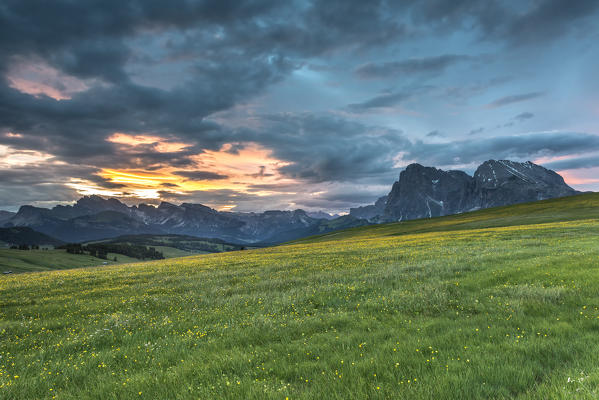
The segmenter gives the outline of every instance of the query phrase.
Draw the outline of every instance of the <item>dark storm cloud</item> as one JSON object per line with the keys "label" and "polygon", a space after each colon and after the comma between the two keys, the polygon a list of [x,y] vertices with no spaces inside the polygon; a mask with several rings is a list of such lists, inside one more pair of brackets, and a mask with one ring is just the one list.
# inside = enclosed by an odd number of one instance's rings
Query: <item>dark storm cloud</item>
{"label": "dark storm cloud", "polygon": [[[13,56],[35,56],[64,72],[82,78],[97,78],[107,83],[59,102],[43,97],[37,99],[4,86],[0,88],[0,120],[5,128],[40,138],[35,148],[47,148],[48,143],[54,145],[52,151],[75,162],[77,157],[115,152],[103,139],[114,131],[168,133],[192,137],[204,148],[216,148],[229,138],[215,126],[206,123],[203,118],[217,111],[224,110],[259,93],[271,84],[280,80],[298,66],[292,59],[317,55],[343,48],[362,48],[399,42],[409,36],[403,15],[411,15],[414,20],[447,24],[463,14],[472,15],[485,26],[490,26],[488,14],[494,14],[496,19],[509,18],[496,11],[494,2],[483,6],[474,1],[408,3],[401,5],[384,2],[311,1],[296,9],[280,1],[176,1],[164,7],[157,1],[109,1],[94,3],[58,1],[54,2],[8,0],[0,10],[0,69],[5,70]],[[187,85],[168,90],[145,87],[130,82],[124,65],[135,57],[129,39],[145,33],[161,32],[182,32],[165,47],[172,58],[176,53],[193,57],[201,53],[203,61],[194,65]],[[392,72],[438,71],[469,56],[452,54],[385,64],[371,64],[360,69],[364,75],[388,74]],[[349,106],[354,112],[396,105],[410,97],[410,93],[392,92]],[[559,22],[559,12],[549,12],[556,7],[546,2],[539,6],[537,12]],[[586,9],[576,5],[575,11],[565,13],[569,21]],[[285,22],[292,14],[296,24]]]}
{"label": "dark storm cloud", "polygon": [[46,202],[70,201],[77,197],[76,190],[64,185],[68,181],[67,177],[76,175],[92,179],[95,177],[96,170],[88,167],[81,167],[66,165],[45,165],[41,168],[39,164],[38,165],[24,166],[0,169],[0,208],[16,210],[20,205],[27,204],[34,204]]}
{"label": "dark storm cloud", "polygon": [[500,1],[493,0],[482,2],[475,0],[456,0],[452,1],[438,0],[426,0],[428,1],[415,2],[412,12],[413,18],[417,23],[422,23],[431,24],[441,31],[452,31],[464,27],[469,24],[474,26],[484,32],[494,32],[509,19],[510,15]]}
{"label": "dark storm cloud", "polygon": [[[9,88],[6,80],[0,87],[0,124],[3,129],[25,134],[30,142],[20,141],[22,147],[48,151],[70,162],[86,161],[90,155],[116,155],[115,147],[103,140],[113,132],[167,134],[193,139],[201,148],[215,149],[231,138],[214,124],[204,120],[209,114],[229,108],[254,96],[273,83],[279,81],[300,65],[291,58],[312,56],[342,48],[362,48],[382,45],[403,35],[403,28],[382,1],[372,3],[337,1],[312,1],[297,9],[276,1],[175,1],[167,7],[156,1],[108,1],[95,3],[58,1],[51,4],[41,1],[7,1],[0,9],[0,71],[5,71],[15,56],[41,60],[65,73],[84,79],[98,78],[104,84],[93,84],[89,90],[73,95],[72,99],[58,102],[42,95],[37,98]],[[126,71],[126,63],[135,59],[130,39],[150,33],[175,32],[165,47],[168,58],[179,56],[202,60],[191,64],[187,84],[164,90],[132,83]],[[291,15],[297,23],[285,23]]]}
{"label": "dark storm cloud", "polygon": [[559,0],[546,0],[538,2],[532,4],[536,5],[526,12],[508,21],[505,25],[505,36],[514,44],[519,46],[526,45],[532,45],[552,40],[564,35],[572,30],[584,28],[585,24],[591,24],[595,23],[596,16],[592,15],[599,9],[599,2],[592,0],[581,0],[573,2],[566,2]]}
{"label": "dark storm cloud", "polygon": [[0,183],[5,184],[26,185],[54,183],[65,183],[65,177],[72,173],[78,176],[83,176],[89,179],[97,179],[98,183],[102,178],[94,178],[98,172],[97,168],[85,166],[64,165],[59,165],[44,163],[22,166],[14,166],[10,168],[6,168],[0,169]]}
{"label": "dark storm cloud", "polygon": [[150,29],[161,30],[172,28],[184,29],[201,24],[224,24],[235,20],[240,17],[250,18],[275,7],[276,1],[195,1],[173,0],[166,8],[161,1],[132,1],[124,2],[113,0],[92,3],[61,0],[50,3],[40,0],[23,2],[18,0],[6,0],[0,10],[0,46],[8,55],[21,54],[38,54],[60,69],[81,77],[101,77],[110,81],[127,79],[123,66],[131,52],[124,43],[123,39],[141,31]]}
{"label": "dark storm cloud", "polygon": [[[230,107],[238,101],[254,94],[273,81],[280,79],[280,65],[258,62],[254,65],[231,61],[232,65],[205,71],[200,78],[186,86],[168,91],[131,84],[106,87],[96,87],[76,95],[70,100],[56,101],[47,97],[36,98],[7,87],[0,88],[0,122],[5,129],[40,138],[34,148],[51,150],[55,154],[67,157],[86,157],[91,154],[111,153],[114,146],[103,140],[114,132],[141,133],[149,131],[156,134],[175,132],[181,137],[193,137],[205,148],[218,148],[226,139],[216,126],[203,120],[209,114]],[[50,139],[47,144],[40,141]],[[48,149],[48,144],[54,148]]]}
{"label": "dark storm cloud", "polygon": [[24,185],[19,183],[15,184],[4,184],[0,186],[0,209],[6,209],[16,211],[21,205],[47,203],[53,205],[58,202],[69,202],[81,196],[73,189],[64,185],[62,182],[58,183],[39,183]]}
{"label": "dark storm cloud", "polygon": [[380,78],[396,77],[400,78],[404,75],[423,74],[431,74],[435,75],[442,72],[451,65],[471,59],[471,57],[464,55],[447,54],[433,57],[381,63],[367,63],[357,68],[355,72],[358,76],[365,79]]}
{"label": "dark storm cloud", "polygon": [[122,189],[127,187],[128,186],[123,184],[112,182],[110,180],[98,175],[93,175],[87,176],[86,179],[94,183],[100,187],[102,188],[109,189]]}
{"label": "dark storm cloud", "polygon": [[361,178],[387,174],[392,170],[392,157],[408,142],[399,130],[361,124],[328,114],[321,115],[304,113],[300,114],[283,113],[263,116],[259,119],[264,128],[259,131],[244,131],[243,136],[251,140],[268,144],[276,158],[291,162],[292,164],[279,168],[279,172],[293,178],[304,179],[312,182],[357,180]]}
{"label": "dark storm cloud", "polygon": [[525,101],[533,99],[538,98],[545,94],[542,92],[533,92],[529,93],[506,96],[495,100],[487,105],[488,108],[495,108],[505,106],[511,104]]}
{"label": "dark storm cloud", "polygon": [[599,151],[599,136],[585,133],[567,132],[544,132],[517,136],[500,136],[491,138],[463,141],[457,141],[444,144],[415,142],[405,154],[404,159],[417,160],[433,166],[479,163],[489,159],[522,159],[543,156],[556,156]]}
{"label": "dark storm cloud", "polygon": [[519,2],[515,7],[502,1],[457,0],[453,1],[437,0],[415,2],[411,12],[414,22],[430,24],[442,33],[465,29],[477,29],[481,37],[490,41],[501,41],[515,47],[534,46],[550,43],[563,37],[574,30],[579,30],[580,34],[589,33],[584,31],[585,27],[592,26],[594,15],[599,8],[599,3],[593,0],[582,0],[570,3],[559,0],[542,0],[530,2]]}
{"label": "dark storm cloud", "polygon": [[186,178],[193,181],[212,180],[217,180],[229,178],[227,175],[220,174],[208,171],[174,171],[173,174]]}

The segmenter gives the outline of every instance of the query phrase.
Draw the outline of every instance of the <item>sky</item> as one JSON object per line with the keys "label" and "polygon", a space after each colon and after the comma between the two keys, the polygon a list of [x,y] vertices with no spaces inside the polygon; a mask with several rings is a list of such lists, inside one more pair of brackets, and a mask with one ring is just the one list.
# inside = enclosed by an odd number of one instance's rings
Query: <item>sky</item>
{"label": "sky", "polygon": [[388,192],[404,167],[413,162],[445,169],[461,169],[472,174],[479,164],[489,159],[529,160],[557,171],[577,190],[599,190],[599,24],[599,2],[594,0],[443,1],[273,0],[170,0],[91,0],[85,1],[3,0],[0,6],[0,209],[15,210],[24,203],[48,208],[92,194],[118,198],[128,203],[203,203],[219,210],[248,211],[301,208],[310,211],[345,212],[351,207],[371,203]]}

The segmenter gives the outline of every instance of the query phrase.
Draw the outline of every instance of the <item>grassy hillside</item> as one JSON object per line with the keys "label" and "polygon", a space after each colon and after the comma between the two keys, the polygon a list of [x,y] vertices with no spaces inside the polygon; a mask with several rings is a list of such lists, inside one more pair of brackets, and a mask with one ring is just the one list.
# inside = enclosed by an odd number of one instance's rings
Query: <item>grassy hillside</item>
{"label": "grassy hillside", "polygon": [[599,196],[595,194],[437,219],[362,228],[312,238],[301,243],[249,251],[214,254],[127,265],[0,277],[0,398],[114,399],[137,398],[268,398],[479,399],[496,398],[543,399],[598,398],[599,389]]}
{"label": "grassy hillside", "polygon": [[[109,254],[111,260],[102,260],[98,258],[87,255],[81,255],[69,254],[63,250],[26,250],[0,249],[0,273],[7,271],[11,271],[14,273],[44,271],[75,268],[102,265],[104,261],[108,264],[117,264],[117,262],[112,261],[115,255]],[[138,260],[126,258],[125,256],[117,255],[119,263],[136,261]]]}

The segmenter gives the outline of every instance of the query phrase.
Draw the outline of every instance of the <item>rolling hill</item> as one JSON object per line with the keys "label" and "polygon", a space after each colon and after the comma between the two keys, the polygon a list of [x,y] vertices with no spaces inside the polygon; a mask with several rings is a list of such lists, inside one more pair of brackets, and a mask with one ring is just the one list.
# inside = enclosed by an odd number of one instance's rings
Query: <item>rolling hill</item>
{"label": "rolling hill", "polygon": [[122,263],[139,261],[140,260],[128,258],[120,255],[117,262],[112,259],[104,260],[85,254],[70,254],[63,250],[29,250],[25,251],[21,250],[4,249],[0,249],[0,274],[5,274],[9,273],[17,274],[27,272],[34,272],[60,270],[105,265],[122,264]]}
{"label": "rolling hill", "polygon": [[324,398],[465,399],[511,398],[526,399],[593,399],[599,395],[599,354],[596,340],[599,323],[599,194],[585,194],[565,198],[484,210],[455,216],[356,228],[307,238],[297,242],[269,248],[96,268],[0,277],[0,398],[180,398],[317,399]]}

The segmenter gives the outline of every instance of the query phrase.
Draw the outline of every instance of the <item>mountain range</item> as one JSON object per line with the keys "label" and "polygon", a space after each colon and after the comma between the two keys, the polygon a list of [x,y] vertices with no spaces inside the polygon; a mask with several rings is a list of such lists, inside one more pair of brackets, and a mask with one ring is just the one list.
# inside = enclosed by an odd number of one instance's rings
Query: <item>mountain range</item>
{"label": "mountain range", "polygon": [[73,205],[58,205],[51,209],[41,208],[28,205],[21,206],[17,213],[0,212],[0,226],[8,227],[25,226],[67,242],[79,242],[114,237],[127,234],[177,234],[217,238],[236,243],[278,243],[302,237],[366,224],[435,217],[492,207],[573,195],[579,193],[567,185],[559,174],[530,162],[521,163],[505,160],[489,160],[479,166],[472,177],[461,171],[447,171],[412,163],[401,173],[398,181],[394,183],[389,194],[379,199],[372,205],[350,209],[349,215],[335,217],[325,213],[308,213],[302,210],[286,211],[269,211],[257,213],[221,212],[200,204],[184,203],[180,205],[163,202],[157,207],[145,204],[129,206],[113,198],[105,199],[95,195],[82,197]]}
{"label": "mountain range", "polygon": [[187,203],[179,205],[163,202],[157,207],[145,204],[129,206],[113,198],[105,199],[99,196],[84,196],[73,205],[60,205],[50,209],[36,207],[28,205],[21,206],[17,213],[2,222],[5,227],[21,226],[28,227],[66,242],[79,242],[135,234],[174,234],[223,239],[235,243],[277,243],[315,234],[343,228],[364,225],[369,222],[350,216],[345,216],[333,219],[310,217],[304,210],[284,211],[268,211],[261,213],[220,212],[204,205]]}

